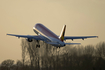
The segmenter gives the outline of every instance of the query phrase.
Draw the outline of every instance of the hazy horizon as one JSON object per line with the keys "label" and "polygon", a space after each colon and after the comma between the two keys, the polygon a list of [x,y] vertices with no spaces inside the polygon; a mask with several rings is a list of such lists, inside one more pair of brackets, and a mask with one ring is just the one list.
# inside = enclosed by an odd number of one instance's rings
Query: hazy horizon
{"label": "hazy horizon", "polygon": [[12,0],[0,0],[0,29],[1,27],[0,34],[1,34],[0,39],[1,44],[0,45],[0,63],[4,60],[8,59],[12,59],[16,61],[16,60],[21,59],[21,39],[19,39],[15,37],[8,36],[6,35],[7,33],[23,35],[36,35],[33,31],[33,26],[37,23],[41,23],[47,27],[56,34],[59,35],[64,24],[66,25],[66,36],[99,36],[98,40],[97,38],[96,38],[81,40],[75,40],[73,41],[69,40],[69,42],[77,43],[81,43],[81,45],[94,45],[102,41],[105,41],[105,19],[105,1],[103,0],[65,0],[56,1],[56,0],[35,0],[16,0],[18,1]]}

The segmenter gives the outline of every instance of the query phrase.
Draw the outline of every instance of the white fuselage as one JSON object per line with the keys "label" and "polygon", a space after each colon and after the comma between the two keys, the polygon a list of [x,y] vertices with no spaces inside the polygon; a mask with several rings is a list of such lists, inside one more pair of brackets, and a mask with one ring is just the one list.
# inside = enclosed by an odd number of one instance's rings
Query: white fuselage
{"label": "white fuselage", "polygon": [[49,41],[45,41],[45,42],[54,46],[60,47],[65,46],[65,43],[60,40],[56,34],[55,34],[47,28],[41,24],[36,24],[33,28],[34,32],[38,35],[40,36],[41,35],[47,38],[48,40]]}

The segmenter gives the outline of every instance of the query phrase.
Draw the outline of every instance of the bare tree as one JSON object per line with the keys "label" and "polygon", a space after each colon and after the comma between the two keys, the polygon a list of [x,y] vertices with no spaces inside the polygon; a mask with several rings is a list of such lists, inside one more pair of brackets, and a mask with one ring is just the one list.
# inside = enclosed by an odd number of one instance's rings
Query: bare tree
{"label": "bare tree", "polygon": [[24,39],[22,39],[21,42],[22,54],[22,60],[23,66],[24,66],[26,58],[27,52],[26,40]]}
{"label": "bare tree", "polygon": [[1,64],[1,70],[7,70],[12,68],[14,64],[14,60],[8,59],[6,60],[4,60]]}
{"label": "bare tree", "polygon": [[14,60],[8,59],[9,60],[4,60],[1,64],[1,66],[10,67],[14,64]]}
{"label": "bare tree", "polygon": [[86,45],[88,46],[85,46],[84,50],[84,54],[86,54],[93,55],[94,51],[94,46],[90,45]]}
{"label": "bare tree", "polygon": [[101,42],[97,44],[96,47],[96,52],[97,56],[101,57],[105,57],[105,42]]}
{"label": "bare tree", "polygon": [[104,53],[102,51],[103,49],[101,45],[101,43],[100,43],[96,45],[96,56],[101,57],[102,57],[102,53]]}

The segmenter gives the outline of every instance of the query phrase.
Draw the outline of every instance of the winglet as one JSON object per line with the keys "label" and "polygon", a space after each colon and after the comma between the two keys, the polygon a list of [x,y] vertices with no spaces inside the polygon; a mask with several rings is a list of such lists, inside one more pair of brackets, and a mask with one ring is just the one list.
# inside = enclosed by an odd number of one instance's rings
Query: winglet
{"label": "winglet", "polygon": [[62,41],[64,41],[64,37],[66,28],[66,25],[63,26],[60,36],[59,35],[59,39]]}

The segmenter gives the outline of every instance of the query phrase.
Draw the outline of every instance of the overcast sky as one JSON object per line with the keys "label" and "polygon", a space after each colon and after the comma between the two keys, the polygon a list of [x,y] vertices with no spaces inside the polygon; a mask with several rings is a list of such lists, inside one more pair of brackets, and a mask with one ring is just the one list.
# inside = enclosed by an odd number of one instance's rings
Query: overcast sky
{"label": "overcast sky", "polygon": [[58,35],[60,34],[62,27],[65,24],[67,26],[66,31],[66,35],[69,36],[87,36],[94,35],[99,36],[98,40],[97,38],[87,39],[83,41],[84,40],[75,40],[73,41],[69,40],[69,42],[81,43],[81,45],[87,45],[91,44],[94,45],[102,41],[105,41],[105,0],[0,0],[0,38],[0,63],[4,60],[8,59],[12,59],[16,61],[16,60],[21,59],[21,39],[19,39],[15,37],[6,36],[7,33],[17,34],[24,35],[36,35],[33,31],[33,26],[37,23],[41,23],[47,27],[52,31]]}

